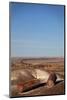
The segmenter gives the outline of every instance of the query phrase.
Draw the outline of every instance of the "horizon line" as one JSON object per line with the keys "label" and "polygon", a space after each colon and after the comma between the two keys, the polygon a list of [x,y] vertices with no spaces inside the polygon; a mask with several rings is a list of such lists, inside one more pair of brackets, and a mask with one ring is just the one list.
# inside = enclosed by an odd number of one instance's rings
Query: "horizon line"
{"label": "horizon line", "polygon": [[28,57],[18,56],[9,56],[12,58],[64,58],[64,56],[48,56],[42,57],[44,56],[40,57],[42,56],[39,57],[30,56],[32,57],[30,57],[26,56]]}

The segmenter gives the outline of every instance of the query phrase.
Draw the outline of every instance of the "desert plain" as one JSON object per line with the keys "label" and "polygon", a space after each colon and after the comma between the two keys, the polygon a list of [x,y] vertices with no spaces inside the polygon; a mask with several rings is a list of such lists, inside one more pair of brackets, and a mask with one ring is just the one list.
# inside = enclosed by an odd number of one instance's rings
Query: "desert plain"
{"label": "desert plain", "polygon": [[[65,67],[64,62],[64,58],[56,57],[52,58],[54,57],[50,58],[51,57],[42,58],[29,58],[17,57],[13,57],[11,58],[10,67],[10,96],[12,97],[27,96],[39,96],[54,95],[61,95],[65,94],[65,73],[64,71]],[[49,87],[47,85],[47,81],[51,73],[55,73],[57,77],[56,81],[54,85],[55,86]]]}

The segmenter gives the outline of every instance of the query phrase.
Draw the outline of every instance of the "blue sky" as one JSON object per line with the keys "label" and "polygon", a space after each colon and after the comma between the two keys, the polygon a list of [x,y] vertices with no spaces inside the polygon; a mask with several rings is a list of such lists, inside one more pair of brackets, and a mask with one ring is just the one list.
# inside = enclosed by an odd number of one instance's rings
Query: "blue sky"
{"label": "blue sky", "polygon": [[29,57],[59,57],[64,56],[64,8],[63,4],[62,6],[56,5],[58,6],[52,5],[45,5],[32,4],[16,3],[11,3],[10,13],[11,19],[10,17],[11,21],[11,55],[12,57],[16,56]]}

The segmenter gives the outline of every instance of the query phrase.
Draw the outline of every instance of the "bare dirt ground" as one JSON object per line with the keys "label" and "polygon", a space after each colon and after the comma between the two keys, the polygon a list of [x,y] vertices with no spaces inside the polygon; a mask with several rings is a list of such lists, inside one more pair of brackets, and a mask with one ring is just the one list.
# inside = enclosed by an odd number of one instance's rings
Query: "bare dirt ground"
{"label": "bare dirt ground", "polygon": [[[29,96],[44,95],[49,95],[64,94],[64,58],[26,58],[28,59],[24,58],[25,59],[21,58],[11,58],[11,65],[10,70],[11,68],[10,79],[10,84],[11,82],[10,91],[10,95],[11,97],[22,96]],[[57,73],[56,74],[57,78],[56,83],[52,88],[48,88],[46,85],[46,83],[48,79],[51,72]]]}

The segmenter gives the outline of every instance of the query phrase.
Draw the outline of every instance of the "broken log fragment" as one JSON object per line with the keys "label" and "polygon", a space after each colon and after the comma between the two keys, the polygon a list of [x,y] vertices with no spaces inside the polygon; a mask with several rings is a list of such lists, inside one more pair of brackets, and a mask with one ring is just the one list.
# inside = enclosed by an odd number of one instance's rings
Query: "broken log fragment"
{"label": "broken log fragment", "polygon": [[57,77],[55,73],[50,73],[49,77],[46,84],[48,85],[46,86],[50,88],[53,87],[55,85]]}
{"label": "broken log fragment", "polygon": [[17,84],[17,87],[18,93],[24,92],[30,90],[35,87],[39,85],[40,84],[40,80],[34,79],[35,80],[31,80],[24,83],[21,83]]}

